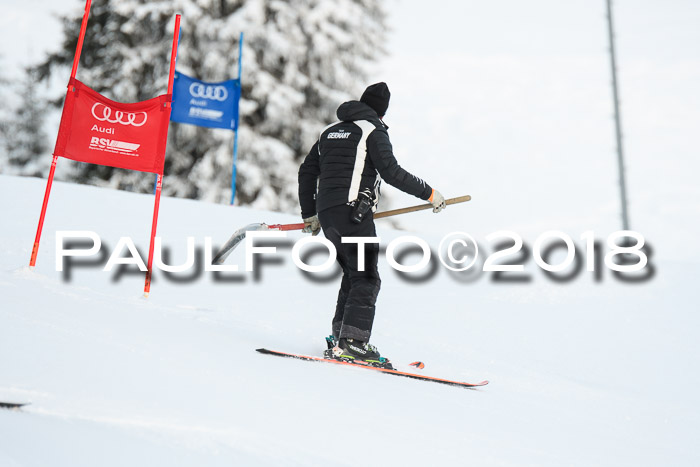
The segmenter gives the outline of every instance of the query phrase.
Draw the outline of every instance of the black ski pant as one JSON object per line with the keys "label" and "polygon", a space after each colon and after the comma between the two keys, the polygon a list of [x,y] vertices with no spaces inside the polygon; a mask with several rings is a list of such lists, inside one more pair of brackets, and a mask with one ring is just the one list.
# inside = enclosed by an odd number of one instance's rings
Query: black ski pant
{"label": "black ski pant", "polygon": [[341,237],[376,237],[375,225],[371,213],[359,224],[353,223],[350,219],[352,207],[344,204],[326,209],[317,214],[327,240],[332,242],[337,251],[337,259],[343,271],[343,275],[332,325],[332,334],[338,338],[350,338],[368,342],[370,337],[375,313],[375,306],[381,283],[378,270],[379,245],[375,243],[363,245],[365,257],[363,272],[358,269],[358,243],[341,243]]}

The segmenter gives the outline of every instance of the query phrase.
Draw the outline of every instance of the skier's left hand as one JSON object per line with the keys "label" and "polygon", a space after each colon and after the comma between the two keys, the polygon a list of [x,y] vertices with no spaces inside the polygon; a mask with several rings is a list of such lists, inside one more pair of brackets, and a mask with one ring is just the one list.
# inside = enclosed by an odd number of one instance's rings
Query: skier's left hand
{"label": "skier's left hand", "polygon": [[443,210],[446,206],[446,202],[442,194],[438,190],[433,189],[432,193],[428,201],[433,205],[433,212],[438,213]]}
{"label": "skier's left hand", "polygon": [[304,233],[312,233],[312,237],[318,235],[321,229],[321,226],[317,215],[313,216],[305,219],[303,219],[305,226],[302,231]]}

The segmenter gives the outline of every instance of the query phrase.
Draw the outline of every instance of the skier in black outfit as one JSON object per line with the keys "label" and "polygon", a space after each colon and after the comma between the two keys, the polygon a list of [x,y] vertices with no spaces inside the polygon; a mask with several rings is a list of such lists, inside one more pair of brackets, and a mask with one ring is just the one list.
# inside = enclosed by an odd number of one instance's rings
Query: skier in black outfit
{"label": "skier in black outfit", "polygon": [[[375,304],[381,283],[377,267],[379,246],[375,243],[365,243],[364,248],[364,268],[358,268],[358,243],[341,243],[341,237],[377,237],[372,212],[378,200],[380,178],[401,190],[433,204],[433,212],[439,212],[446,206],[443,196],[422,180],[400,167],[393,153],[386,126],[382,119],[389,105],[390,93],[386,83],[378,83],[367,87],[359,101],[344,102],[336,111],[339,121],[324,128],[299,169],[299,196],[303,220],[306,225],[304,231],[317,235],[322,227],[326,238],[336,246],[338,263],[342,266],[343,275],[332,325],[334,347],[331,351],[335,357],[361,360],[372,363],[384,362],[375,346],[369,344],[375,312]],[[366,213],[358,212],[370,207]]]}

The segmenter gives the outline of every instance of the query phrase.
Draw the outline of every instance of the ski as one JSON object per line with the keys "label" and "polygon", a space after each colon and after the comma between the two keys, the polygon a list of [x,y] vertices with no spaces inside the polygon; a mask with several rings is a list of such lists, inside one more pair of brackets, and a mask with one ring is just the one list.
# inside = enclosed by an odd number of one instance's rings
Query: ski
{"label": "ski", "polygon": [[383,373],[442,384],[457,386],[468,388],[473,388],[487,385],[489,381],[482,381],[478,383],[469,383],[444,379],[440,378],[405,372],[397,370],[392,370],[376,367],[323,358],[289,353],[270,350],[264,348],[256,349],[257,352],[264,354],[309,361],[331,363],[375,370]]}
{"label": "ski", "polygon": [[26,403],[19,403],[1,402],[0,400],[0,408],[9,409],[18,409],[28,404]]}

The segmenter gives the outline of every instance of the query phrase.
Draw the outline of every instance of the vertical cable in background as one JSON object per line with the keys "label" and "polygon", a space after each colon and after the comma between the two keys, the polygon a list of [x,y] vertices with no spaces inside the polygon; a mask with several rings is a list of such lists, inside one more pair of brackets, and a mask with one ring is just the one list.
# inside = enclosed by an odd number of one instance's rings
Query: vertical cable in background
{"label": "vertical cable in background", "polygon": [[629,222],[627,204],[627,199],[624,164],[622,136],[621,119],[619,105],[619,98],[617,74],[614,40],[612,12],[611,0],[606,0],[607,6],[608,30],[613,93],[616,135],[619,175],[621,201],[622,221],[623,230],[629,230]]}

